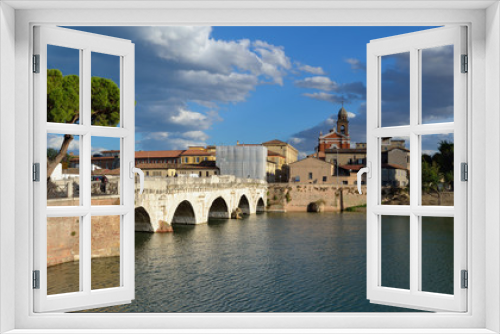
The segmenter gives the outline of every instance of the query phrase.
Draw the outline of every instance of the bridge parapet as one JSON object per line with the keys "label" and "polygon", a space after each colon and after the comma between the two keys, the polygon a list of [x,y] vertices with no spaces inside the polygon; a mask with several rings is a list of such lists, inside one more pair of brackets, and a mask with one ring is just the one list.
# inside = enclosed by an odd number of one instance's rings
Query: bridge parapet
{"label": "bridge parapet", "polygon": [[144,209],[149,217],[151,228],[144,230],[161,231],[166,225],[174,223],[185,224],[193,224],[206,223],[209,218],[228,217],[239,208],[241,212],[250,213],[263,210],[267,201],[267,195],[268,183],[262,180],[238,178],[234,176],[227,175],[223,176],[199,177],[145,177],[143,194],[137,193],[140,185],[136,184],[136,206]]}

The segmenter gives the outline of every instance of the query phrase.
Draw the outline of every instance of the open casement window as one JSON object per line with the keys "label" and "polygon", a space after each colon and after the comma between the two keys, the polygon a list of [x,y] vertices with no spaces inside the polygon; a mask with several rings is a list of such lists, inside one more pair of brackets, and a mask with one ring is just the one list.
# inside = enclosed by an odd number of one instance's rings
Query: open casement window
{"label": "open casement window", "polygon": [[[60,28],[40,26],[34,28],[33,80],[34,84],[34,220],[34,312],[79,310],[109,305],[129,303],[134,297],[134,146],[134,45],[130,41]],[[111,68],[101,59],[112,59],[116,75],[109,79],[100,78],[94,73],[111,73]],[[54,157],[64,145],[69,146],[59,164],[54,164]],[[113,150],[96,155],[97,148],[108,143]],[[71,261],[71,269],[60,271],[56,264]]]}
{"label": "open casement window", "polygon": [[367,177],[367,298],[374,303],[425,310],[465,312],[467,291],[462,280],[467,273],[467,181],[462,172],[466,172],[467,153],[466,120],[467,99],[466,27],[444,27],[371,41],[367,47],[367,162],[369,171]]}

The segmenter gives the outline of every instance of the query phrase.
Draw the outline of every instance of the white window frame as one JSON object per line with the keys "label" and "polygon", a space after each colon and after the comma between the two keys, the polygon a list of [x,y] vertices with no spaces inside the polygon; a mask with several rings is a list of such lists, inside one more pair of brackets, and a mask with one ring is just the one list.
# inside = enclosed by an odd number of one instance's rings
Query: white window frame
{"label": "white window frame", "polygon": [[[412,305],[411,308],[427,310],[444,310],[462,312],[467,309],[467,290],[462,288],[460,280],[461,270],[467,270],[467,253],[463,246],[467,244],[466,230],[467,222],[467,182],[460,181],[461,176],[461,163],[467,163],[466,113],[467,107],[467,76],[471,74],[461,73],[461,55],[466,54],[466,27],[456,25],[379,39],[371,41],[367,48],[367,144],[369,148],[367,158],[369,169],[367,203],[367,296],[372,302],[389,305]],[[453,295],[422,291],[421,272],[422,268],[421,219],[434,216],[453,217],[453,240],[454,244],[453,269]],[[422,122],[421,96],[422,92],[422,67],[425,61],[420,51],[443,45],[452,45],[454,56],[450,59],[453,65],[454,117],[452,122],[426,124]],[[430,206],[421,204],[421,136],[429,134],[452,134],[454,139],[454,206]],[[381,229],[383,217],[389,215],[397,215],[408,217],[409,227],[409,289],[384,287],[381,281],[382,274]],[[383,114],[381,93],[382,87],[382,57],[401,53],[407,51],[409,58],[409,124],[401,126],[384,126],[382,119]],[[403,170],[381,168],[383,150],[381,146],[383,138],[396,137],[407,138],[413,158],[411,160],[410,201],[409,205],[382,205],[381,191],[383,170],[389,178],[399,176]]]}
{"label": "white window frame", "polygon": [[[66,207],[47,206],[47,186],[45,181],[33,183],[34,215],[34,269],[39,271],[40,281],[39,288],[34,291],[34,307],[37,312],[64,310],[79,310],[114,304],[130,303],[135,294],[134,207],[134,180],[131,176],[134,158],[135,134],[134,89],[135,85],[134,70],[134,45],[128,40],[113,38],[57,27],[36,26],[34,30],[34,52],[40,56],[39,74],[33,75],[34,85],[34,161],[41,164],[39,180],[46,180],[46,139],[48,133],[63,134],[68,133],[80,136],[80,155],[81,159],[80,180],[91,180],[91,138],[102,137],[114,138],[120,142],[120,204],[111,206],[92,206],[90,183],[81,182],[79,205]],[[71,48],[79,53],[80,75],[80,121],[78,125],[47,122],[47,79],[48,45],[53,45]],[[44,217],[79,217],[80,286],[77,292],[47,295],[47,221]],[[96,126],[91,124],[91,57],[94,52],[116,56],[120,67],[120,127],[112,127]],[[92,216],[113,216],[120,216],[120,257],[119,286],[105,289],[91,290],[91,264]]]}
{"label": "white window frame", "polygon": [[[168,333],[181,332],[180,328],[191,328],[195,332],[247,332],[249,327],[253,332],[336,333],[344,332],[423,333],[492,333],[500,331],[500,229],[498,225],[500,218],[500,175],[496,170],[500,162],[500,152],[485,149],[486,139],[490,147],[500,147],[499,115],[500,103],[500,13],[497,1],[435,1],[431,2],[401,1],[397,2],[371,1],[368,9],[363,1],[299,1],[285,3],[280,1],[231,3],[211,2],[176,2],[152,3],[91,1],[73,2],[29,2],[5,1],[0,4],[0,108],[0,324],[0,332],[17,329],[11,333],[37,333],[39,329],[60,329],[61,333],[76,332],[75,328],[88,329],[87,333],[121,332],[134,333],[144,332],[146,328],[154,329],[169,328]],[[470,278],[468,293],[469,311],[463,314],[447,313],[425,314],[364,313],[288,314],[33,314],[31,278],[32,261],[25,261],[30,257],[32,210],[31,191],[32,121],[30,60],[33,24],[55,24],[63,25],[183,25],[423,25],[466,24],[469,28],[470,49],[469,106],[468,144],[470,154],[470,179],[475,181],[469,188],[470,243],[468,247]],[[95,9],[101,7],[126,6],[134,9]],[[11,6],[27,8],[15,12]],[[153,5],[154,9],[136,10]],[[40,10],[45,7],[61,10]],[[140,323],[143,330],[134,330]],[[16,193],[12,199],[12,188]]]}

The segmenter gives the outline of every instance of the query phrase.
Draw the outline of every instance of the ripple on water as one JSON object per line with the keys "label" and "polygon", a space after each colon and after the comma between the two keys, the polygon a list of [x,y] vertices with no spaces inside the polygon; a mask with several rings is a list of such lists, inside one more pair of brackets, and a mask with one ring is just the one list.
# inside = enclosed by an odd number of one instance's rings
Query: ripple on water
{"label": "ripple on water", "polygon": [[131,304],[91,310],[85,312],[382,312],[386,311],[397,312],[410,310],[371,304],[366,298],[366,225],[365,214],[353,213],[340,214],[332,213],[313,214],[301,213],[269,213],[258,215],[252,215],[242,220],[215,221],[205,225],[193,226],[175,226],[174,233],[160,234],[136,233],[136,298]]}

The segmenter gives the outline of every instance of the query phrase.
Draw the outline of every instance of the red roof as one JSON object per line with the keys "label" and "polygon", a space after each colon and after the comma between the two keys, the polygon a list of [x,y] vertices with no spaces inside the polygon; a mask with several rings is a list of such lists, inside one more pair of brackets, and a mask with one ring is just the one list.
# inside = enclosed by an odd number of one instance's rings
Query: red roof
{"label": "red roof", "polygon": [[392,164],[386,163],[388,164],[382,164],[382,168],[385,169],[398,169],[407,170],[407,168],[403,166],[396,164]]}
{"label": "red roof", "polygon": [[187,150],[181,153],[181,156],[213,156],[215,155],[214,152],[208,152],[201,150],[191,149],[193,150]]}
{"label": "red roof", "polygon": [[339,169],[340,168],[347,170],[358,171],[362,168],[366,166],[364,165],[360,165],[361,164],[357,165],[339,165]]}
{"label": "red roof", "polygon": [[193,169],[207,169],[211,170],[215,169],[218,170],[218,167],[214,166],[210,166],[198,164],[187,164],[165,163],[155,163],[157,164],[149,163],[140,163],[135,166],[142,169],[174,169],[178,170]]}
{"label": "red roof", "polygon": [[278,156],[284,158],[285,158],[284,156],[276,152],[269,150],[268,149],[268,154],[266,155],[271,156]]}
{"label": "red roof", "polygon": [[263,143],[262,145],[286,145],[288,144],[280,140],[276,139],[273,140],[271,140]]}
{"label": "red roof", "polygon": [[164,150],[160,151],[136,151],[135,154],[135,158],[176,158],[180,156],[183,151],[184,150]]}

